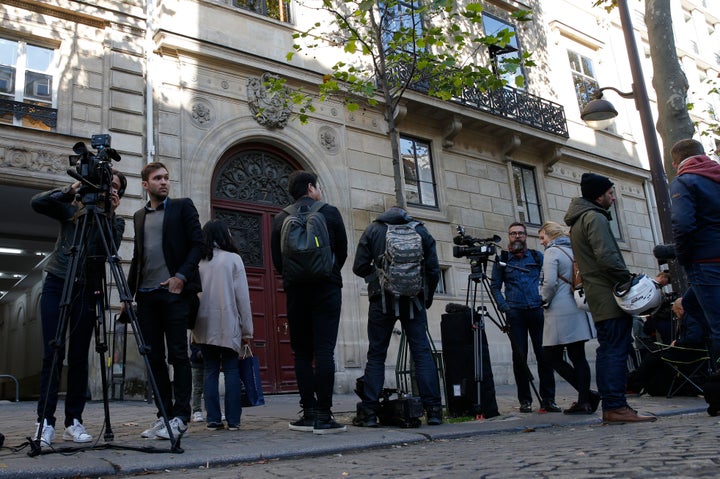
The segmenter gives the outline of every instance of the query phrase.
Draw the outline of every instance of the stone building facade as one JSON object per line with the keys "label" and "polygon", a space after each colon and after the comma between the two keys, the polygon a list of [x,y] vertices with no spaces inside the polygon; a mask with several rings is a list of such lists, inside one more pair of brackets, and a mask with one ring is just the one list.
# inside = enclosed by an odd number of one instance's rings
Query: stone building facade
{"label": "stone building facade", "polygon": [[[338,100],[319,104],[306,125],[299,122],[261,86],[267,74],[286,78],[288,87],[312,89],[337,51],[322,52],[287,62],[284,55],[292,49],[292,36],[315,18],[307,5],[293,2],[245,2],[238,0],[100,0],[93,5],[66,0],[55,2],[16,0],[0,4],[3,21],[0,38],[24,55],[27,44],[52,54],[50,95],[41,103],[31,94],[1,98],[21,107],[31,99],[42,108],[6,114],[0,124],[0,184],[29,193],[68,183],[66,156],[75,142],[106,132],[123,159],[115,166],[129,176],[129,188],[119,210],[128,220],[144,202],[138,173],[146,161],[162,161],[171,172],[171,197],[191,196],[203,221],[221,217],[230,224],[248,269],[255,324],[255,353],[261,359],[267,393],[295,391],[283,295],[269,257],[269,228],[273,215],[290,201],[284,188],[290,171],[300,168],[318,172],[327,201],[337,206],[345,219],[351,252],[344,270],[343,309],[337,351],[337,391],[350,392],[365,363],[367,302],[363,281],[352,274],[353,247],[368,222],[395,202],[390,143],[381,111],[368,106],[349,113]],[[410,213],[425,223],[437,240],[444,281],[430,312],[430,334],[440,351],[440,317],[447,303],[465,303],[470,266],[466,258],[453,258],[453,239],[458,223],[475,237],[506,236],[507,226],[515,220],[528,221],[531,247],[540,248],[536,229],[545,220],[561,221],[572,197],[579,195],[579,177],[588,170],[611,177],[618,195],[616,233],[630,269],[652,274],[658,267],[650,251],[660,238],[641,131],[631,106],[623,105],[617,125],[601,132],[590,129],[580,119],[583,77],[601,84],[626,84],[629,75],[615,15],[569,2],[493,0],[482,2],[491,19],[516,29],[519,48],[534,52],[538,66],[526,71],[527,87],[483,100],[441,102],[415,90],[407,94],[398,118],[404,145],[416,155],[405,156],[406,177],[418,176],[406,184]],[[21,380],[23,396],[36,395],[41,359],[40,323],[38,305],[41,282],[40,264],[0,304],[0,373],[9,372]],[[496,381],[512,381],[508,338],[492,324],[486,325]],[[130,338],[125,385],[130,394],[142,394],[144,371]],[[536,10],[535,22],[514,26],[508,14],[521,7]],[[130,220],[120,250],[126,269],[132,253],[133,224]],[[388,357],[388,378],[394,380],[396,340]],[[32,236],[51,250],[52,230]],[[27,214],[28,227],[46,220]],[[0,208],[11,210],[22,205],[2,204]],[[112,290],[113,313],[119,300]]]}

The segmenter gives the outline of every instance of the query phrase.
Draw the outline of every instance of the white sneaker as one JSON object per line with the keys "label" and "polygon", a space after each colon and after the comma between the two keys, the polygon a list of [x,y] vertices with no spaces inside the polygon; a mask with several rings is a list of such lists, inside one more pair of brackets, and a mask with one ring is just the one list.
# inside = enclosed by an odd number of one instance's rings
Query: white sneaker
{"label": "white sneaker", "polygon": [[72,441],[78,443],[84,443],[92,441],[92,436],[86,432],[86,430],[82,423],[81,423],[76,419],[73,420],[73,425],[67,427],[63,435],[63,439],[67,441]]}
{"label": "white sneaker", "polygon": [[[41,432],[40,445],[43,446],[50,446],[55,435],[55,430],[53,426],[47,424],[47,420],[44,420],[43,423],[44,424]],[[33,435],[33,440],[38,440],[37,431],[39,428],[39,423],[35,423],[35,432]]]}
{"label": "white sneaker", "polygon": [[205,422],[205,417],[204,419],[203,414],[201,411],[197,411],[193,413],[192,422]]}
{"label": "white sneaker", "polygon": [[[169,422],[174,440],[175,439],[179,438],[181,433],[185,433],[187,430],[187,426],[180,418],[176,417],[169,420]],[[171,438],[166,428],[164,426],[156,433],[158,438],[169,439]]]}
{"label": "white sneaker", "polygon": [[158,418],[151,426],[149,429],[147,429],[141,433],[141,437],[149,439],[155,439],[159,438],[157,434],[161,429],[164,429],[164,422],[162,418]]}

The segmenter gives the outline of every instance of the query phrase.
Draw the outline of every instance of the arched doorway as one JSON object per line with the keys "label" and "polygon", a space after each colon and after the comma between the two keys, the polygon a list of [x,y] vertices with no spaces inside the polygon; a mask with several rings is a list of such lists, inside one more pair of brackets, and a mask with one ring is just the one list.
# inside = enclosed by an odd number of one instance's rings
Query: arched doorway
{"label": "arched doorway", "polygon": [[299,168],[298,163],[286,153],[269,145],[258,143],[248,143],[235,146],[224,154],[217,166],[213,177],[211,197],[211,212],[213,218],[223,220],[229,225],[246,267],[252,305],[254,332],[254,355],[259,358],[263,382],[263,389],[268,393],[293,392],[297,390],[286,312],[286,301],[281,278],[273,268],[270,247],[271,222],[277,213],[292,201],[287,189],[289,173]]}

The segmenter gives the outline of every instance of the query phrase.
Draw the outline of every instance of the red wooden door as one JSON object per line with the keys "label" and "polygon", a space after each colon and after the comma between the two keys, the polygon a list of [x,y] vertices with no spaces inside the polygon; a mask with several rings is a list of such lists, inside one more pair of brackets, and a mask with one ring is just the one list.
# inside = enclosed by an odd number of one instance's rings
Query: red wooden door
{"label": "red wooden door", "polygon": [[264,392],[269,393],[292,392],[297,391],[287,320],[285,294],[282,287],[282,279],[275,271],[272,262],[270,244],[272,219],[291,200],[287,192],[287,177],[294,168],[290,159],[266,145],[253,144],[238,147],[228,152],[220,162],[213,181],[212,204],[212,218],[223,220],[228,225],[245,264],[251,297],[254,331],[253,354],[259,358]]}

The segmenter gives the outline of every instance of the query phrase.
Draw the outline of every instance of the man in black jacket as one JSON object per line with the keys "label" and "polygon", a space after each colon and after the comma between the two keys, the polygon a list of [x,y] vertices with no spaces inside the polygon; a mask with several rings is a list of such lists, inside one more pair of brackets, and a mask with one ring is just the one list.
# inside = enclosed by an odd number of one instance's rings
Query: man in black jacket
{"label": "man in black jacket", "polygon": [[[140,436],[152,439],[170,439],[160,411],[161,403],[168,417],[174,440],[186,431],[191,412],[191,370],[188,353],[187,330],[196,313],[199,302],[197,294],[201,289],[198,267],[204,244],[198,213],[190,198],[169,199],[169,172],[162,163],[152,162],[144,166],[141,172],[142,186],[148,196],[148,203],[134,214],[135,241],[133,257],[128,277],[129,288],[136,298],[138,320],[144,340],[150,348],[149,358],[150,366],[160,394],[155,400],[158,407],[157,420]],[[171,384],[165,357],[165,344],[167,344],[167,360],[173,367],[173,380]]]}
{"label": "man in black jacket", "polygon": [[[301,418],[289,424],[291,430],[325,434],[346,431],[347,427],[336,422],[331,413],[335,369],[334,352],[338,335],[342,298],[342,284],[341,269],[347,257],[347,238],[343,220],[337,207],[326,204],[317,211],[325,218],[333,260],[332,270],[327,278],[299,282],[291,281],[284,275],[284,286],[287,303],[287,314],[291,345],[294,355],[296,377],[300,394]],[[316,174],[301,170],[290,173],[288,191],[295,201],[294,205],[300,213],[310,211],[314,203],[322,200],[322,192]],[[271,239],[272,260],[277,271],[283,275],[283,253],[281,246],[281,231],[288,212],[282,211],[273,220]]]}
{"label": "man in black jacket", "polygon": [[427,334],[427,319],[426,308],[430,307],[440,276],[440,270],[434,239],[422,223],[416,222],[415,231],[421,236],[423,255],[423,289],[416,298],[399,297],[399,317],[392,302],[396,300],[382,289],[378,273],[386,247],[386,236],[389,225],[407,224],[416,221],[401,207],[392,207],[382,214],[366,228],[358,244],[353,269],[355,274],[364,278],[368,284],[369,309],[368,318],[368,335],[369,347],[364,375],[363,401],[357,417],[352,421],[355,426],[378,427],[377,414],[380,394],[383,389],[387,351],[396,321],[400,320],[402,328],[406,335],[415,367],[416,380],[429,425],[438,425],[442,423],[442,410],[438,377]]}

